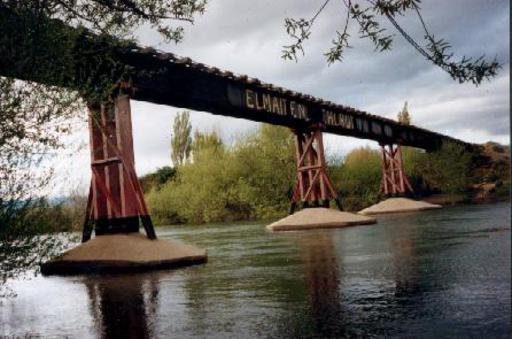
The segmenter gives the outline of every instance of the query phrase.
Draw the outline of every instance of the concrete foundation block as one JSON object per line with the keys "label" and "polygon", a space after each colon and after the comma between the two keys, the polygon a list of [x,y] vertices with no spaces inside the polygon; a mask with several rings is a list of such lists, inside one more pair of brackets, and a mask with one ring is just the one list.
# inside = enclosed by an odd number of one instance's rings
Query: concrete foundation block
{"label": "concrete foundation block", "polygon": [[390,198],[387,199],[360,211],[359,213],[365,215],[383,214],[394,213],[400,213],[420,211],[434,209],[442,208],[441,205],[432,204],[424,201],[419,201],[406,198]]}
{"label": "concrete foundation block", "polygon": [[179,267],[203,263],[207,262],[207,254],[206,250],[171,240],[150,240],[144,235],[140,233],[129,233],[127,234],[103,235],[94,238],[41,265],[41,270],[44,275],[57,274],[61,275],[68,274],[82,274],[102,272],[130,272]]}
{"label": "concrete foundation block", "polygon": [[306,208],[266,226],[266,229],[270,231],[289,231],[306,230],[332,228],[340,228],[349,226],[375,224],[377,222],[375,218],[347,212],[342,212],[334,209],[324,208]]}

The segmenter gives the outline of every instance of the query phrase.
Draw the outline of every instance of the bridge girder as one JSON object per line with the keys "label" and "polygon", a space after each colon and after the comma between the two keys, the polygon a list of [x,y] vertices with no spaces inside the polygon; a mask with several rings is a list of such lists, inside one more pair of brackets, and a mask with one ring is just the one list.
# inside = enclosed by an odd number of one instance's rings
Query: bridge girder
{"label": "bridge girder", "polygon": [[[180,58],[172,54],[141,47],[131,42],[119,41],[111,37],[97,36],[83,29],[72,28],[55,19],[47,19],[35,35],[33,31],[33,19],[28,15],[22,15],[0,6],[0,20],[3,29],[0,38],[0,75],[57,86],[80,90],[84,82],[107,78],[115,82],[122,80],[128,82],[132,90],[131,99],[184,108],[289,127],[295,129],[306,128],[314,124],[323,124],[324,132],[373,140],[385,144],[395,143],[430,150],[438,148],[444,140],[449,140],[469,147],[473,145],[444,135],[414,126],[401,124],[393,120],[303,94],[281,88],[244,75],[238,75],[194,62],[188,58]],[[97,50],[106,50],[105,58],[110,60],[121,69],[129,71],[121,75],[106,64],[102,66]]]}

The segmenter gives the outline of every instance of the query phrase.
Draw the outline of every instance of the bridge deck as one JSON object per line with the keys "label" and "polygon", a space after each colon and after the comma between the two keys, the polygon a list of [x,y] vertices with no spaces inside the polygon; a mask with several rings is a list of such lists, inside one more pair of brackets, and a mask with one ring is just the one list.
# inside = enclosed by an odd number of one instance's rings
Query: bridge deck
{"label": "bridge deck", "polygon": [[[285,126],[295,129],[305,128],[313,124],[323,124],[325,132],[373,140],[382,143],[395,143],[427,149],[433,149],[439,146],[443,140],[451,140],[469,147],[468,143],[431,131],[414,126],[408,126],[389,119],[285,89],[242,75],[238,75],[194,62],[188,58],[180,58],[172,54],[141,47],[134,44],[119,46],[108,46],[112,51],[111,55],[119,61],[139,72],[130,78],[133,88],[132,99],[196,110],[222,115]],[[80,77],[69,78],[42,75],[32,68],[41,66],[45,70],[53,70],[54,74],[73,74],[88,73],[91,63],[84,63],[62,55],[68,46],[73,46],[75,55],[90,55],[90,45],[95,46],[97,37],[87,32],[77,35],[76,41],[63,41],[53,38],[56,34],[41,34],[36,40],[26,19],[22,20],[16,15],[0,7],[0,16],[3,32],[0,43],[8,48],[0,54],[0,75],[73,88]],[[49,20],[49,24],[45,28],[50,32],[77,31],[56,20]],[[26,48],[37,49],[39,65],[23,63]],[[105,69],[103,74],[108,74],[111,70]]]}
{"label": "bridge deck", "polygon": [[316,123],[324,124],[325,132],[334,134],[374,140],[381,143],[395,143],[427,149],[437,148],[443,139],[465,144],[461,141],[441,134],[411,125],[403,125],[393,120],[296,92],[278,87],[244,75],[238,75],[194,62],[188,58],[179,58],[172,54],[160,52],[150,48],[135,48],[127,56],[127,62],[137,68],[160,70],[160,73],[144,78],[132,79],[135,90],[132,97],[138,100],[209,112],[216,114],[246,119],[295,128],[306,127]]}

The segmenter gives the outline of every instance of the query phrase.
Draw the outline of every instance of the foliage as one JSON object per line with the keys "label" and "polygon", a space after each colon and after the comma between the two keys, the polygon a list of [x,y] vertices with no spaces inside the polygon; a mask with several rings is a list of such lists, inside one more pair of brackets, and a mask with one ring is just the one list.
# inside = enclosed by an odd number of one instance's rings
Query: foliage
{"label": "foliage", "polygon": [[51,169],[45,169],[41,164],[45,158],[51,156],[50,152],[62,146],[59,140],[60,135],[71,129],[69,118],[75,114],[78,99],[72,93],[60,91],[43,85],[28,83],[23,84],[7,78],[0,78],[0,116],[2,120],[0,127],[0,229],[6,229],[16,222],[16,218],[31,205],[32,201],[31,197],[45,186],[52,173]]}
{"label": "foliage", "polygon": [[262,125],[258,133],[239,143],[235,149],[235,158],[233,162],[241,189],[242,198],[251,207],[251,218],[268,218],[283,215],[289,206],[292,189],[295,179],[295,170],[294,141],[293,135],[288,129],[269,125]]}
{"label": "foliage", "polygon": [[194,135],[194,139],[192,145],[192,150],[191,150],[193,158],[196,159],[200,157],[201,151],[205,149],[212,148],[217,149],[222,148],[223,144],[221,140],[216,131],[209,132],[200,132],[199,130],[195,130]]}
{"label": "foliage", "polygon": [[[253,218],[266,218],[283,213],[288,205],[288,199],[294,176],[294,163],[291,133],[283,128],[263,124],[259,131],[243,139],[233,147],[227,148],[211,135],[196,139],[203,146],[196,148],[193,162],[187,163],[177,169],[177,177],[162,186],[160,190],[153,190],[147,194],[147,200],[156,223],[188,222],[195,223],[235,220]],[[216,141],[204,148],[204,140]]]}
{"label": "foliage", "polygon": [[511,187],[512,187],[510,179],[504,181],[503,182],[499,181],[500,184],[496,186],[495,192],[497,197],[500,198],[510,199],[511,195]]}
{"label": "foliage", "polygon": [[[215,132],[203,133],[197,132],[193,147],[193,161],[179,167],[174,177],[158,188],[147,193],[147,201],[156,224],[183,223],[194,223],[273,218],[285,215],[289,207],[291,193],[295,180],[295,161],[293,149],[293,134],[284,128],[270,125],[262,125],[258,131],[239,140],[231,147],[224,146]],[[405,170],[416,193],[427,194],[440,191],[455,196],[467,193],[469,184],[471,155],[455,144],[445,144],[440,150],[430,153],[407,147],[402,148]],[[329,174],[346,210],[357,211],[381,200],[380,185],[382,173],[380,152],[365,146],[353,150],[342,159],[330,159],[328,167]]]}
{"label": "foliage", "polygon": [[410,147],[401,147],[404,170],[410,182],[416,193],[420,193],[421,192],[425,194],[431,193],[430,189],[424,181],[421,167],[416,164],[422,162],[425,156],[425,151],[421,149]]}
{"label": "foliage", "polygon": [[190,116],[190,112],[186,111],[183,111],[176,116],[174,120],[172,133],[171,140],[171,156],[172,162],[174,166],[179,166],[184,164],[188,159],[190,155],[192,144],[191,131]]}
{"label": "foliage", "polygon": [[69,238],[65,236],[45,235],[34,235],[18,236],[13,239],[0,237],[0,304],[2,298],[15,296],[15,294],[5,283],[12,278],[18,278],[31,269],[37,275],[39,268],[39,264],[62,252],[66,248],[68,247],[70,242],[76,242],[78,238]]}
{"label": "foliage", "polygon": [[411,123],[411,118],[408,109],[408,105],[407,101],[406,101],[403,108],[402,109],[398,114],[397,118],[398,122],[399,122],[404,125],[410,125]]}
{"label": "foliage", "polygon": [[[346,15],[342,31],[336,31],[336,39],[332,39],[332,47],[324,54],[329,65],[335,62],[343,60],[346,49],[350,47],[348,29],[350,22],[355,22],[359,29],[359,38],[370,40],[374,46],[376,51],[382,52],[392,49],[393,36],[381,25],[379,19],[383,18],[389,21],[404,38],[414,48],[425,58],[448,73],[452,78],[460,83],[469,82],[478,85],[485,79],[496,77],[498,69],[502,67],[496,59],[487,62],[484,55],[475,59],[463,56],[461,60],[454,61],[451,46],[447,41],[435,37],[428,29],[420,12],[420,0],[366,0],[366,7],[358,2],[350,0],[342,0],[346,10]],[[283,46],[282,59],[298,61],[298,53],[304,54],[303,43],[310,38],[312,26],[331,0],[325,0],[321,6],[310,19],[303,18],[295,19],[286,17],[284,23],[287,33],[294,43]],[[425,45],[423,47],[416,41],[397,23],[396,18],[410,13],[416,15],[424,32]]]}
{"label": "foliage", "polygon": [[366,147],[355,149],[348,153],[341,163],[329,167],[332,179],[337,189],[342,201],[343,208],[349,210],[359,210],[372,204],[378,202],[381,176],[381,163],[379,151]]}
{"label": "foliage", "polygon": [[229,201],[229,188],[234,188],[232,176],[227,173],[227,167],[229,154],[222,148],[215,149],[207,148],[202,151],[200,158],[192,163],[187,163],[177,168],[176,179],[167,183],[159,191],[154,190],[149,193],[147,200],[156,223],[167,223],[176,220],[183,222],[192,222],[196,223],[222,220],[230,214],[225,208]]}
{"label": "foliage", "polygon": [[[11,291],[4,285],[8,279],[20,276],[26,271],[31,270],[37,274],[39,269],[39,264],[68,248],[70,242],[78,242],[78,234],[66,235],[61,232],[80,229],[85,209],[85,198],[75,195],[70,198],[69,202],[56,204],[50,204],[45,198],[32,199],[25,201],[19,201],[19,206],[13,210],[7,224],[3,224],[0,228],[0,298],[13,295]],[[0,207],[3,212],[7,209],[5,205]],[[5,218],[2,222],[6,222]]]}
{"label": "foliage", "polygon": [[[258,131],[239,140],[231,147],[226,147],[220,140],[215,132],[203,133],[197,132],[193,147],[193,161],[177,168],[176,175],[162,185],[147,191],[147,201],[156,224],[185,223],[194,223],[273,218],[286,215],[289,207],[291,193],[295,180],[295,161],[293,147],[293,135],[286,128],[263,124]],[[471,154],[456,144],[446,143],[437,151],[429,153],[415,148],[402,147],[405,171],[416,193],[420,195],[441,192],[456,196],[467,194],[471,176]],[[367,146],[353,150],[341,159],[330,158],[328,166],[329,175],[338,192],[345,210],[356,211],[378,202],[381,198],[380,185],[382,173],[380,152]]]}
{"label": "foliage", "polygon": [[144,192],[148,192],[154,189],[160,189],[160,187],[168,181],[173,180],[176,174],[176,169],[168,166],[161,167],[163,168],[158,168],[155,172],[142,176],[139,180],[142,186]]}
{"label": "foliage", "polygon": [[449,142],[445,142],[439,150],[431,153],[423,153],[414,163],[414,170],[421,175],[426,185],[431,189],[440,191],[445,193],[452,194],[465,193],[471,181],[471,153],[465,151],[464,147],[455,143]]}
{"label": "foliage", "polygon": [[0,6],[19,11],[29,11],[37,15],[43,15],[53,18],[57,18],[67,24],[86,27],[97,34],[106,34],[120,37],[132,34],[137,27],[146,25],[157,31],[167,41],[180,42],[183,37],[183,30],[182,23],[193,24],[195,15],[204,13],[207,0],[175,0],[171,1],[163,0],[140,1],[124,0],[115,1],[97,0],[76,1],[48,0],[44,1],[34,0],[15,1],[9,0],[0,0]]}

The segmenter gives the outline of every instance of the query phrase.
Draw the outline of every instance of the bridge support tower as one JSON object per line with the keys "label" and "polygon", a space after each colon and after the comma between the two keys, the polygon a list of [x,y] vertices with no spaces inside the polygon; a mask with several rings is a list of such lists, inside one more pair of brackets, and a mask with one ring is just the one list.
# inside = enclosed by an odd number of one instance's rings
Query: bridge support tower
{"label": "bridge support tower", "polygon": [[414,192],[410,183],[404,171],[402,153],[400,145],[387,144],[389,145],[381,144],[382,174],[381,186],[380,189],[381,193],[387,196],[402,196]]}
{"label": "bridge support tower", "polygon": [[[195,247],[170,240],[157,240],[148,210],[144,200],[142,189],[135,172],[131,121],[130,100],[129,95],[121,94],[115,98],[113,104],[89,104],[89,125],[92,177],[90,186],[82,239],[82,244],[41,265],[42,274],[65,274],[120,271],[141,271],[198,264],[208,261],[206,251]],[[139,233],[140,222],[144,227],[146,236]],[[94,230],[96,237],[90,239]]]}
{"label": "bridge support tower", "polygon": [[326,165],[321,125],[315,125],[310,129],[294,130],[295,138],[296,163],[297,177],[291,201],[290,214],[293,214],[297,205],[302,204],[302,208],[313,207],[329,207],[331,199],[335,202],[339,210],[343,210],[341,204],[333,184],[326,172]]}
{"label": "bridge support tower", "polygon": [[119,95],[112,104],[105,104],[93,103],[88,105],[89,111],[89,125],[92,175],[86,212],[82,242],[88,241],[91,236],[93,224],[96,235],[139,232],[139,221],[141,221],[149,239],[157,239],[144,199],[143,193],[134,168],[134,158],[131,119],[130,100],[128,95]]}
{"label": "bridge support tower", "polygon": [[400,145],[386,144],[381,144],[382,174],[380,192],[389,199],[387,199],[360,211],[360,214],[371,215],[378,214],[408,212],[414,212],[423,210],[440,208],[441,206],[411,199],[404,197],[413,193],[413,189],[408,179],[404,170],[402,152]]}
{"label": "bridge support tower", "polygon": [[[334,186],[327,173],[323,141],[322,135],[323,131],[322,125],[314,125],[309,128],[292,130],[295,136],[296,170],[296,181],[291,200],[290,215],[284,218],[266,226],[267,231],[309,230],[323,228],[333,228],[376,223],[375,218],[341,211],[342,207]],[[332,199],[340,211],[328,208]],[[296,208],[300,204],[303,209],[295,213]]]}

